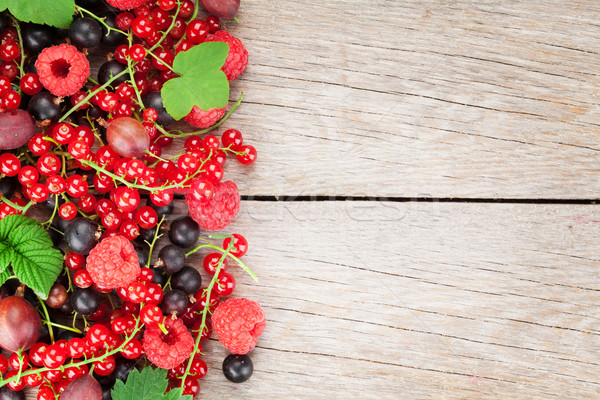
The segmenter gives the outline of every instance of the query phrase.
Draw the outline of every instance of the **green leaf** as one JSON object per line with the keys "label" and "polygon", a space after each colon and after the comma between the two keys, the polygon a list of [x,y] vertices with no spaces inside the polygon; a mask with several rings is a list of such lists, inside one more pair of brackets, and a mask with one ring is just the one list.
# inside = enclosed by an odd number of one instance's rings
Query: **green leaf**
{"label": "green leaf", "polygon": [[45,24],[61,28],[68,28],[72,21],[73,16],[75,12],[75,0],[0,0],[0,11],[7,9],[11,12],[14,17],[21,21],[28,22],[33,22],[39,24]]}
{"label": "green leaf", "polygon": [[191,395],[180,396],[180,392],[173,390],[165,395],[165,391],[168,385],[167,374],[167,370],[158,368],[154,369],[151,367],[146,367],[141,372],[135,369],[128,375],[126,383],[124,383],[118,379],[111,392],[113,400],[177,400],[181,399],[188,400],[193,400]]}
{"label": "green leaf", "polygon": [[0,220],[0,272],[4,273],[8,271],[7,265],[11,264],[14,275],[23,283],[29,287],[41,298],[46,299],[52,285],[63,268],[63,258],[60,251],[52,248],[53,244],[48,234],[37,221],[20,215],[12,215]]}
{"label": "green leaf", "polygon": [[222,42],[207,42],[196,46],[187,51],[179,53],[175,58],[173,65],[173,70],[178,73],[180,77],[169,80],[164,85],[161,91],[163,102],[167,112],[177,120],[182,119],[196,106],[203,110],[214,108],[222,108],[227,105],[229,96],[229,83],[221,68],[224,64],[228,54],[229,45]]}
{"label": "green leaf", "polygon": [[4,284],[11,276],[12,274],[9,268],[8,268],[1,273],[0,274],[0,285]]}

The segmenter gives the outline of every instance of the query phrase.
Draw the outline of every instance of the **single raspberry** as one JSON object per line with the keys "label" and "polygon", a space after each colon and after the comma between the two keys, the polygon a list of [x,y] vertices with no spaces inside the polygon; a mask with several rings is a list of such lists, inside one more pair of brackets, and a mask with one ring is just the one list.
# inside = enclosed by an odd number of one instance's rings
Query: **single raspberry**
{"label": "single raspberry", "polygon": [[138,278],[141,272],[136,251],[130,241],[120,235],[116,235],[104,239],[93,248],[88,255],[86,268],[95,284],[103,288],[109,289],[128,285]]}
{"label": "single raspberry", "polygon": [[206,111],[201,110],[198,106],[194,106],[190,113],[183,119],[189,124],[202,129],[207,128],[213,125],[223,117],[226,111],[227,107],[221,108],[213,108]]}
{"label": "single raspberry", "polygon": [[237,79],[244,71],[248,63],[248,53],[242,42],[228,32],[223,30],[219,30],[213,35],[209,35],[205,40],[205,42],[210,42],[215,41],[224,42],[229,45],[229,52],[222,70],[226,75],[228,80],[231,81]]}
{"label": "single raspberry", "polygon": [[258,338],[263,332],[266,326],[265,315],[259,304],[259,303],[243,298],[229,299],[219,305],[212,316],[212,320],[213,328],[222,344],[234,354],[245,354],[254,348]]}
{"label": "single raspberry", "polygon": [[200,227],[206,230],[219,230],[224,228],[237,216],[240,206],[240,196],[237,186],[233,181],[217,182],[214,186],[214,195],[210,201],[204,203],[200,201],[192,194],[188,193],[186,196],[186,203],[188,206],[190,216],[198,223]]}
{"label": "single raspberry", "polygon": [[85,55],[78,51],[76,47],[66,44],[49,47],[43,50],[39,55],[35,64],[40,81],[45,88],[55,95],[61,97],[69,96],[74,94],[83,86],[90,74],[90,68],[89,63]]}
{"label": "single raspberry", "polygon": [[146,326],[145,332],[143,338],[143,348],[148,359],[157,366],[161,368],[168,369],[174,368],[188,358],[192,351],[194,346],[194,341],[181,319],[165,318],[163,324],[168,333],[164,334],[158,324],[153,324]]}
{"label": "single raspberry", "polygon": [[148,0],[107,0],[108,3],[112,6],[122,10],[126,10],[135,8],[145,4]]}

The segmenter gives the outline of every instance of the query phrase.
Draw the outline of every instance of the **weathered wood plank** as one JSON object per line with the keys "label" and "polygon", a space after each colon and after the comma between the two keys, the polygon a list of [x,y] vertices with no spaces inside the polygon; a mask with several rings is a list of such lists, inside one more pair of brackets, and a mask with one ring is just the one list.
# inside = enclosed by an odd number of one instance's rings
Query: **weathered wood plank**
{"label": "weathered wood plank", "polygon": [[[245,102],[223,128],[238,127],[259,150],[260,160],[240,182],[241,191],[248,195],[350,195],[537,198],[596,198],[600,188],[595,160],[598,150],[598,110],[596,97],[600,73],[599,46],[597,35],[600,7],[595,2],[529,1],[373,1],[368,3],[353,1],[305,2],[245,1],[240,13],[241,25],[228,27],[245,42],[252,58],[246,74],[233,85],[232,99],[245,89]],[[249,169],[235,166],[229,176],[240,179]]]}
{"label": "weathered wood plank", "polygon": [[[595,237],[599,216],[594,206],[390,203],[358,202],[279,203],[245,202],[240,218],[228,231],[244,233],[252,246],[245,260],[261,278],[256,284],[241,271],[232,270],[239,283],[235,295],[259,300],[267,313],[268,327],[253,354],[256,374],[247,384],[235,385],[227,382],[218,369],[227,352],[215,341],[206,347],[210,373],[203,383],[203,392],[214,398],[232,398],[263,399],[267,392],[274,398],[346,398],[409,399],[520,398],[536,399],[561,398],[594,398],[600,395],[599,365],[596,356],[600,347],[598,256],[600,248]],[[191,258],[197,266],[201,257]]]}

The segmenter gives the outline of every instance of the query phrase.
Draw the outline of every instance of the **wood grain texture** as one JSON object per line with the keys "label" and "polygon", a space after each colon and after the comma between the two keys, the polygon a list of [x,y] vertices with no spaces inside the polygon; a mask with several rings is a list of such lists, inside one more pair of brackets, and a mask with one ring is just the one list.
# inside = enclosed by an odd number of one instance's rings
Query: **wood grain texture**
{"label": "wood grain texture", "polygon": [[217,133],[233,126],[242,130],[247,140],[259,149],[260,162],[251,169],[236,167],[232,173],[245,195],[369,195],[413,197],[597,198],[600,188],[597,163],[599,125],[597,99],[600,70],[598,33],[599,4],[587,1],[394,1],[376,0],[366,3],[357,0],[288,2],[258,0],[243,2],[239,16],[242,24],[227,26],[245,42],[251,56],[248,70],[233,86],[232,99],[245,89],[246,99],[235,115]]}
{"label": "wood grain texture", "polygon": [[[257,284],[240,270],[232,270],[239,284],[234,295],[259,300],[267,314],[268,326],[252,355],[256,373],[249,382],[237,386],[226,381],[219,369],[226,352],[218,342],[212,341],[205,347],[210,371],[201,388],[212,399],[316,398],[377,399],[538,399],[561,398],[583,399],[600,397],[600,365],[596,359],[600,344],[598,254],[600,247],[595,236],[600,218],[594,206],[404,203],[360,202],[279,203],[245,202],[240,216],[227,232],[243,232],[252,247],[245,260],[260,277]],[[201,256],[192,256],[192,264],[200,266]]]}

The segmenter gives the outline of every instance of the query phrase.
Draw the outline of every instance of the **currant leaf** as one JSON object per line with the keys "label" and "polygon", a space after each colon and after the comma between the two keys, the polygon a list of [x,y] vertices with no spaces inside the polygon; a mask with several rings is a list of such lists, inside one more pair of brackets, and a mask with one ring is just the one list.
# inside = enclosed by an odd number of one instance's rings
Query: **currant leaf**
{"label": "currant leaf", "polygon": [[170,115],[177,120],[182,119],[196,106],[203,110],[214,108],[222,108],[227,105],[229,96],[229,83],[225,74],[220,69],[224,64],[228,54],[229,45],[222,42],[207,42],[196,46],[189,50],[180,53],[174,58],[173,69],[180,76],[166,82],[163,86],[161,93],[163,104]]}
{"label": "currant leaf", "polygon": [[140,371],[135,369],[128,375],[126,383],[117,380],[111,392],[112,398],[114,400],[192,400],[192,396],[188,395],[180,396],[180,391],[173,390],[165,394],[168,384],[167,375],[167,370],[158,368],[154,369],[148,366]]}
{"label": "currant leaf", "polygon": [[[4,277],[4,281],[13,274],[23,283],[31,288],[41,298],[46,299],[52,285],[63,268],[63,259],[60,251],[52,248],[53,244],[48,234],[37,221],[20,215],[10,215],[0,221],[0,278]],[[10,269],[8,265],[12,265],[12,273]]]}
{"label": "currant leaf", "polygon": [[25,22],[31,22],[41,24],[45,24],[61,28],[68,28],[72,21],[73,16],[75,12],[75,0],[54,0],[50,1],[44,0],[0,0],[0,11],[9,10],[16,19]]}

